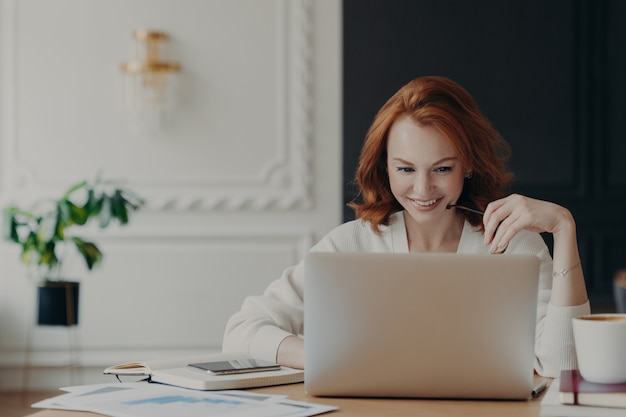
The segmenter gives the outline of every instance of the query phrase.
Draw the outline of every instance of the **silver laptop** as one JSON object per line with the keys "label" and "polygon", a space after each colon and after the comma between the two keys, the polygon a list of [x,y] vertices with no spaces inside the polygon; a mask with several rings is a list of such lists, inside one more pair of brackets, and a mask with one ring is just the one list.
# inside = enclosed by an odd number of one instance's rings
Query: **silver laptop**
{"label": "silver laptop", "polygon": [[339,253],[316,253],[305,257],[305,391],[315,396],[499,399],[527,399],[531,394],[533,382],[534,346],[538,284],[539,260],[536,256],[505,255]]}

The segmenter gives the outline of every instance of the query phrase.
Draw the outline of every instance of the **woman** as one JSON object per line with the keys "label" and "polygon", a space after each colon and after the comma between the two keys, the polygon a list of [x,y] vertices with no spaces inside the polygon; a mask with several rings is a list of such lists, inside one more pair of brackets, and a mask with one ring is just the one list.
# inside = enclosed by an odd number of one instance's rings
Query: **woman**
{"label": "woman", "polygon": [[[337,227],[310,250],[319,251],[502,253],[537,255],[541,260],[535,347],[535,370],[542,376],[556,377],[561,370],[577,368],[571,326],[571,318],[590,311],[577,245],[575,221],[568,210],[555,204],[518,195],[504,196],[504,191],[513,175],[505,170],[509,147],[483,115],[470,95],[457,83],[442,77],[421,77],[410,82],[393,95],[379,111],[367,135],[356,176],[362,201],[351,204],[357,219]],[[303,317],[303,267],[301,263],[284,271],[281,278],[271,283],[263,295],[248,297],[240,310],[227,322],[223,350],[244,352],[260,359],[275,360],[284,366],[304,368]],[[553,260],[539,232],[552,233],[554,242]],[[484,211],[484,215],[464,210],[457,205]]]}

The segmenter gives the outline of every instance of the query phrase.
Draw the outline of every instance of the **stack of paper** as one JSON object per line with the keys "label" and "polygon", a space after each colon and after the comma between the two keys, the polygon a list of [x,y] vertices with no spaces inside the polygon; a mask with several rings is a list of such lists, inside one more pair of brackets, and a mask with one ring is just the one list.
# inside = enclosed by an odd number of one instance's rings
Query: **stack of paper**
{"label": "stack of paper", "polygon": [[301,417],[311,416],[337,409],[337,407],[291,400],[285,396],[267,395],[243,391],[198,391],[157,384],[142,382],[124,383],[91,385],[63,388],[68,393],[33,404],[35,408],[87,411],[114,417],[159,417],[184,416],[188,417],[213,416],[229,416],[268,417],[272,416]]}

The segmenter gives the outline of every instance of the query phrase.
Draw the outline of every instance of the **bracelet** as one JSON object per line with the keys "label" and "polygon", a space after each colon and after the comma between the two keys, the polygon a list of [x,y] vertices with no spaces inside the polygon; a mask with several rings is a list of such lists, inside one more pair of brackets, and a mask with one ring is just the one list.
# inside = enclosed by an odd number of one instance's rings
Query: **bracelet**
{"label": "bracelet", "polygon": [[581,261],[579,260],[578,262],[569,268],[567,269],[564,268],[559,271],[554,271],[552,275],[554,277],[555,277],[559,276],[564,277],[571,271],[580,265],[581,265]]}

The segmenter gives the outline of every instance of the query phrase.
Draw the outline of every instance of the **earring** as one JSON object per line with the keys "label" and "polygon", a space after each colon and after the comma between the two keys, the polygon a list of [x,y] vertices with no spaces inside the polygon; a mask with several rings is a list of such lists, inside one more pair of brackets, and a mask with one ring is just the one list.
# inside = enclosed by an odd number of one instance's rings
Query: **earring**
{"label": "earring", "polygon": [[467,179],[471,179],[473,176],[473,171],[472,173],[471,171],[467,173],[465,177]]}

